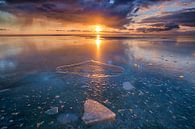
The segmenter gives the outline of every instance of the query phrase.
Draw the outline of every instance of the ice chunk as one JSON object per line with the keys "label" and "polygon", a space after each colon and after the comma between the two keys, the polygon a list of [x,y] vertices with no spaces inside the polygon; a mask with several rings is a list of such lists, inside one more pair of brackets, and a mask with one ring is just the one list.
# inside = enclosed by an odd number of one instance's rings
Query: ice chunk
{"label": "ice chunk", "polygon": [[9,89],[2,89],[4,90],[0,90],[0,94],[1,93],[11,90]]}
{"label": "ice chunk", "polygon": [[9,120],[10,124],[11,123],[15,122],[13,120]]}
{"label": "ice chunk", "polygon": [[185,77],[182,75],[180,75],[179,78],[183,79]]}
{"label": "ice chunk", "polygon": [[58,95],[55,96],[56,99],[61,97]]}
{"label": "ice chunk", "polygon": [[37,123],[36,127],[39,128],[43,123],[44,125],[44,121]]}
{"label": "ice chunk", "polygon": [[80,87],[82,88],[88,88],[90,86],[84,85],[82,86]]}
{"label": "ice chunk", "polygon": [[123,82],[123,88],[126,90],[131,90],[135,88],[130,82]]}
{"label": "ice chunk", "polygon": [[76,115],[72,113],[68,113],[66,114],[60,114],[57,119],[57,121],[61,123],[61,124],[65,124],[73,122],[78,120],[78,119],[77,115]]}
{"label": "ice chunk", "polygon": [[116,113],[114,113],[106,107],[98,102],[90,99],[86,100],[86,101],[84,105],[84,114],[82,118],[82,119],[85,123],[86,124],[94,124],[107,121],[111,121],[115,120],[116,115],[114,114]]}
{"label": "ice chunk", "polygon": [[134,67],[139,68],[140,66],[141,65],[135,64],[134,63]]}
{"label": "ice chunk", "polygon": [[68,74],[66,73],[74,74],[85,77],[94,78],[101,78],[117,76],[121,75],[124,71],[124,69],[122,67],[110,64],[103,63],[98,61],[90,60],[89,60],[82,62],[73,64],[60,66],[56,68],[57,72],[59,73],[63,73]]}
{"label": "ice chunk", "polygon": [[44,112],[48,115],[53,115],[58,113],[58,107],[54,107],[50,109]]}

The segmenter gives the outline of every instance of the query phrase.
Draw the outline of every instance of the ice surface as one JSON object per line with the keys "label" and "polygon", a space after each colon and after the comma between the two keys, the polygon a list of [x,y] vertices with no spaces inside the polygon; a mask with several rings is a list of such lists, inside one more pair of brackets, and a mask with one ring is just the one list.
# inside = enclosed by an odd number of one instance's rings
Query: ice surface
{"label": "ice surface", "polygon": [[135,88],[130,82],[123,82],[123,88],[126,90],[131,90]]}
{"label": "ice surface", "polygon": [[60,114],[57,119],[58,122],[62,124],[65,124],[73,122],[78,120],[78,116],[72,113],[69,113],[65,114]]}
{"label": "ice surface", "polygon": [[100,63],[102,62],[91,60],[87,60],[89,61],[86,61],[74,64],[61,66],[57,67],[56,69],[58,73],[68,73],[75,74],[86,77],[93,78],[108,77],[117,76],[121,75],[124,71],[124,69],[122,67],[110,64]]}
{"label": "ice surface", "polygon": [[54,107],[50,109],[49,109],[46,111],[44,112],[48,115],[53,115],[58,113],[58,107]]}
{"label": "ice surface", "polygon": [[[38,129],[78,128],[83,129],[89,128],[98,129],[144,129],[158,128],[175,129],[194,129],[194,117],[192,114],[194,110],[195,86],[191,81],[195,82],[195,56],[191,57],[195,49],[195,40],[184,43],[179,43],[178,37],[174,38],[170,36],[170,41],[154,42],[152,38],[130,39],[106,39],[101,45],[97,56],[96,48],[91,39],[89,45],[77,37],[70,37],[70,40],[64,40],[66,37],[55,37],[56,41],[52,41],[51,38],[46,37],[50,43],[42,37],[25,38],[21,37],[10,38],[3,37],[1,48],[6,51],[12,50],[11,46],[16,47],[20,47],[26,54],[11,55],[3,54],[0,49],[2,59],[10,59],[22,65],[14,69],[8,68],[0,72],[0,87],[2,91],[0,91],[0,128],[15,129]],[[112,110],[116,115],[116,120],[113,122],[108,122],[91,126],[86,125],[82,119],[84,112],[84,105],[86,98],[92,98]],[[92,59],[102,61],[108,63],[105,65],[89,61],[82,64],[71,66],[68,70],[68,74],[63,74],[66,69],[65,66],[60,68],[61,74],[55,72],[57,66],[79,62],[88,59]],[[39,42],[44,42],[45,46],[60,45],[53,42],[60,41],[66,46],[58,49],[44,50],[39,50]],[[118,64],[126,69],[124,73],[113,72],[111,66]],[[44,112],[53,107],[58,107],[59,111],[54,115],[48,115]],[[135,88],[131,90],[125,90],[123,87],[123,82],[130,82]],[[68,42],[76,39],[83,45],[75,44],[72,46]],[[85,78],[88,77],[93,77],[98,74],[105,77],[109,75],[109,78]],[[76,122],[71,115],[65,115],[71,113],[78,118]],[[75,70],[77,75],[71,74]],[[169,36],[162,39],[169,39]],[[140,65],[139,69],[133,65],[137,66]],[[113,75],[118,77],[112,78]],[[65,125],[60,124],[65,122]],[[174,57],[169,58],[170,55]],[[77,76],[78,74],[83,76]],[[15,42],[16,40],[20,43]]]}
{"label": "ice surface", "polygon": [[116,113],[114,113],[106,107],[98,102],[90,99],[86,100],[86,101],[84,105],[84,114],[82,118],[82,119],[85,123],[86,124],[94,124],[107,121],[111,121],[115,120],[116,115],[114,114]]}

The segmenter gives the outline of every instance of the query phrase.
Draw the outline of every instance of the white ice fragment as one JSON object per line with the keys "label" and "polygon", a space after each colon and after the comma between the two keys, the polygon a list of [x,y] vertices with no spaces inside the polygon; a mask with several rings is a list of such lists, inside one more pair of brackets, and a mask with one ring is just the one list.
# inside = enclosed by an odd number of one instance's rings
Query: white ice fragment
{"label": "white ice fragment", "polygon": [[54,107],[50,109],[49,108],[46,112],[45,110],[45,114],[50,115],[54,115],[58,113],[58,107]]}
{"label": "white ice fragment", "polygon": [[86,101],[84,105],[84,114],[82,118],[82,119],[85,123],[86,124],[94,124],[108,121],[112,121],[115,120],[116,115],[114,114],[116,113],[114,113],[106,107],[98,102],[90,99],[86,100]]}
{"label": "white ice fragment", "polygon": [[12,113],[12,115],[18,115],[19,113],[20,112],[16,112]]}
{"label": "white ice fragment", "polygon": [[43,121],[38,123],[37,123],[36,127],[38,128],[45,122]]}
{"label": "white ice fragment", "polygon": [[41,107],[39,106],[36,108],[41,109]]}
{"label": "white ice fragment", "polygon": [[5,117],[3,115],[0,119],[0,120],[4,120]]}
{"label": "white ice fragment", "polygon": [[50,121],[52,122],[49,122],[49,126],[50,125],[54,124],[54,121]]}
{"label": "white ice fragment", "polygon": [[123,88],[126,90],[131,90],[135,88],[130,82],[123,82]]}
{"label": "white ice fragment", "polygon": [[182,75],[180,75],[179,78],[183,79],[185,77]]}
{"label": "white ice fragment", "polygon": [[82,85],[81,88],[87,88],[90,87],[86,85]]}
{"label": "white ice fragment", "polygon": [[13,120],[9,120],[10,123],[15,122]]}
{"label": "white ice fragment", "polygon": [[0,90],[0,94],[1,93],[11,90],[9,89],[2,89],[4,90]]}
{"label": "white ice fragment", "polygon": [[25,124],[22,123],[18,126],[21,127]]}
{"label": "white ice fragment", "polygon": [[139,68],[140,66],[141,65],[135,64],[134,63],[134,67]]}
{"label": "white ice fragment", "polygon": [[55,96],[56,99],[61,97],[58,95]]}
{"label": "white ice fragment", "polygon": [[57,119],[57,121],[61,123],[61,124],[65,124],[73,122],[78,120],[78,118],[75,114],[71,113],[66,113],[68,114],[60,114]]}

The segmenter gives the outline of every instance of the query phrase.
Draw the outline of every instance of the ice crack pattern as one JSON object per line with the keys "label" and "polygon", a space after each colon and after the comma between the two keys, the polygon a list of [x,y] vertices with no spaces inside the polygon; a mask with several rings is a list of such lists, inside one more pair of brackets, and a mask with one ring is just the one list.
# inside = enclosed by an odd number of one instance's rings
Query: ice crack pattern
{"label": "ice crack pattern", "polygon": [[88,61],[85,61],[78,63],[67,65],[60,66],[56,68],[58,74],[59,73],[70,74],[74,74],[85,77],[92,78],[100,78],[113,77],[121,75],[124,71],[124,68],[115,65],[103,63],[98,61],[90,60],[86,60]]}

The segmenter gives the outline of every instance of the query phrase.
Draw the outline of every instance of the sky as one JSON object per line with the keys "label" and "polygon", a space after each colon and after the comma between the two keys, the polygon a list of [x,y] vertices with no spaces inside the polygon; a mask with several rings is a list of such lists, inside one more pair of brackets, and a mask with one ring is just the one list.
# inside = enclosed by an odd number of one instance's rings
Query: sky
{"label": "sky", "polygon": [[114,33],[118,34],[122,33],[133,34],[176,34],[195,35],[195,0],[0,0],[0,34],[56,34],[79,33],[95,33],[95,28],[99,25],[102,29],[102,33]]}

